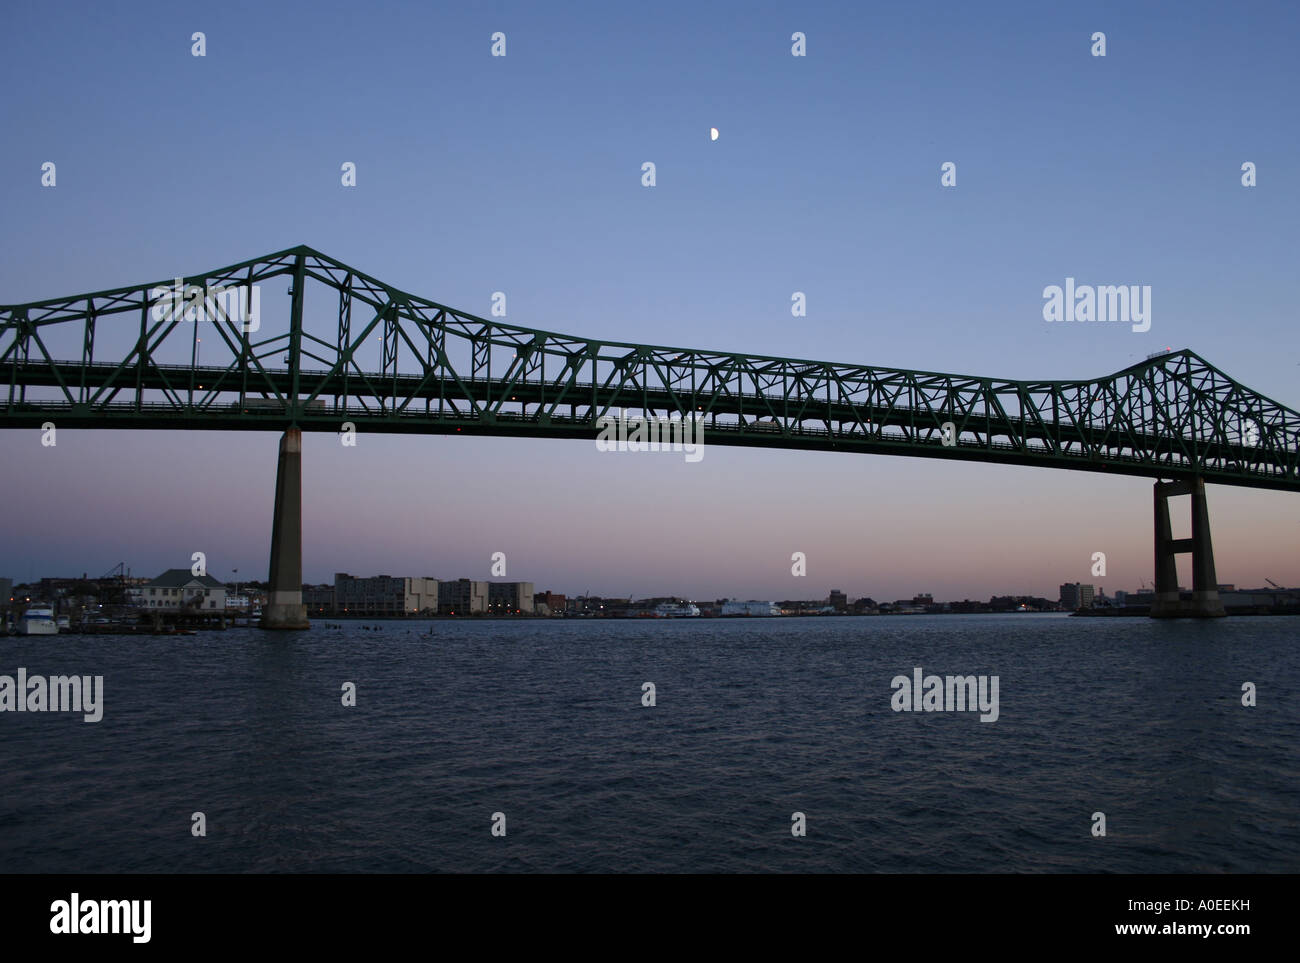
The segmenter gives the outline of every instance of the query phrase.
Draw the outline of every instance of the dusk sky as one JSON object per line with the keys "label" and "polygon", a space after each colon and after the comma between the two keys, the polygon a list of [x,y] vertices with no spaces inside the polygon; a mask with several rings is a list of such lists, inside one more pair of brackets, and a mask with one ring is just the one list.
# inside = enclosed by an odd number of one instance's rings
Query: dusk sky
{"label": "dusk sky", "polygon": [[[1020,379],[1089,379],[1110,374],[1166,347],[1191,349],[1232,377],[1291,409],[1300,407],[1300,342],[1296,313],[1300,164],[1295,4],[1099,3],[1067,12],[1052,5],[731,3],[223,4],[6,3],[0,11],[0,114],[7,148],[0,155],[0,303],[12,304],[173,278],[305,244],[405,290],[486,318],[494,291],[508,295],[507,322],[593,338]],[[1055,599],[1064,580],[1132,591],[1152,579],[1152,480],[931,459],[713,447],[694,465],[675,453],[600,453],[591,442],[369,434],[347,449],[330,433],[305,436],[303,579],[320,583],[336,573],[488,578],[492,552],[506,552],[509,578],[567,594],[820,599],[832,588],[885,601],[927,591],[942,599],[1030,593]],[[99,575],[124,560],[136,575],[155,575],[204,550],[214,576],[266,579],[278,433],[64,430],[50,449],[35,430],[2,430],[0,577]],[[1300,503],[1294,494],[1211,486],[1207,492],[1220,582],[1300,585]],[[1150,285],[1152,325],[1044,322],[1043,289],[1065,282]],[[1177,499],[1174,535],[1187,534],[1187,499]],[[807,578],[790,575],[794,551],[807,553]],[[791,316],[791,293],[806,293],[807,317]],[[1089,574],[1095,551],[1107,553],[1107,577]],[[57,186],[41,186],[44,162],[57,164]],[[943,163],[956,164],[956,187],[940,186]],[[793,32],[806,34],[806,57],[791,56]],[[206,56],[191,56],[193,32],[206,33]],[[356,187],[339,183],[343,163],[356,164]],[[506,34],[506,57],[490,55],[495,31]],[[1091,55],[1093,32],[1106,33],[1106,56]],[[645,161],[656,164],[656,186],[641,186]],[[1256,165],[1257,187],[1241,184],[1246,162]]]}

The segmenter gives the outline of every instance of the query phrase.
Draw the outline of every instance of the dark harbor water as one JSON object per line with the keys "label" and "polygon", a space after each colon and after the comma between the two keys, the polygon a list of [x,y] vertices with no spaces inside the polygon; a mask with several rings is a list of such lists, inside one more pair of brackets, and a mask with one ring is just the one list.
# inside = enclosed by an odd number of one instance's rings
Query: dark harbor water
{"label": "dark harbor water", "polygon": [[[274,635],[245,629],[186,637],[0,638],[0,673],[103,675],[104,719],[92,725],[73,713],[0,712],[0,872],[545,871],[1300,872],[1300,618],[1237,618],[1204,623],[1011,615],[718,621],[381,622]],[[978,712],[894,712],[890,680],[919,666],[928,674],[999,676],[999,718],[981,723]],[[191,814],[206,814],[207,837],[191,835]],[[791,813],[806,815],[807,836],[791,836]],[[1258,686],[1258,706],[1242,707],[1241,686]],[[344,682],[356,683],[357,707],[340,704]],[[642,683],[655,683],[657,706],[642,707]],[[1093,812],[1105,812],[1107,836],[1092,836]],[[492,836],[493,813],[506,814],[506,836]]]}

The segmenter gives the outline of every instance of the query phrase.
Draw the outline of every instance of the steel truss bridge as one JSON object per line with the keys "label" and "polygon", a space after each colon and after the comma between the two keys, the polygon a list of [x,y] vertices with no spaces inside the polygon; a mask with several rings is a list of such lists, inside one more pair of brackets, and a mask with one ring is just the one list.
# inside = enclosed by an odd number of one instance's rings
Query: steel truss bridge
{"label": "steel truss bridge", "polygon": [[[359,432],[448,433],[594,439],[603,415],[698,418],[705,443],[932,457],[1146,476],[1182,485],[1165,494],[1202,493],[1205,482],[1300,492],[1300,414],[1237,382],[1189,350],[1171,352],[1090,381],[1021,381],[596,340],[487,320],[399,290],[310,248],[301,246],[204,274],[0,308],[0,375],[7,383],[0,428],[34,427],[259,430],[338,432],[347,421]],[[1176,541],[1171,551],[1198,551],[1194,539]],[[1210,552],[1207,521],[1203,549]]]}

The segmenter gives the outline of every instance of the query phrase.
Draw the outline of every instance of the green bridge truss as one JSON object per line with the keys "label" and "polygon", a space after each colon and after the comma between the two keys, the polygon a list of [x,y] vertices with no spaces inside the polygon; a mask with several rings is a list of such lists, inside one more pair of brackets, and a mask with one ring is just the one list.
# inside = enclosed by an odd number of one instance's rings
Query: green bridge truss
{"label": "green bridge truss", "polygon": [[1191,351],[1174,351],[1091,381],[1019,381],[593,340],[486,320],[401,291],[304,246],[203,274],[72,297],[0,307],[0,375],[6,383],[0,427],[63,427],[339,431],[346,420],[359,431],[478,434],[593,439],[605,413],[699,418],[705,444],[846,451],[1008,463],[1300,491],[1300,414],[1236,382]]}

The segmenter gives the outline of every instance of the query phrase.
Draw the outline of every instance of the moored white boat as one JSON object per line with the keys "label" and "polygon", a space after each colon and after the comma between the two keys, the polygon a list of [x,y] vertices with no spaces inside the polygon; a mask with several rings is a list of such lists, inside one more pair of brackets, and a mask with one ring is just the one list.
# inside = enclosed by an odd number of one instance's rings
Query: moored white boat
{"label": "moored white boat", "polygon": [[660,618],[696,618],[701,616],[700,608],[691,603],[676,604],[668,602],[658,604],[653,611],[653,617]]}
{"label": "moored white boat", "polygon": [[27,609],[20,618],[18,623],[19,633],[26,635],[55,635],[59,631],[52,608],[41,606],[32,606]]}

